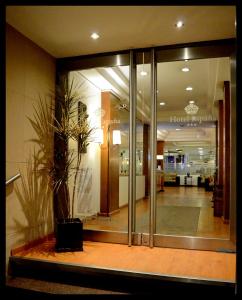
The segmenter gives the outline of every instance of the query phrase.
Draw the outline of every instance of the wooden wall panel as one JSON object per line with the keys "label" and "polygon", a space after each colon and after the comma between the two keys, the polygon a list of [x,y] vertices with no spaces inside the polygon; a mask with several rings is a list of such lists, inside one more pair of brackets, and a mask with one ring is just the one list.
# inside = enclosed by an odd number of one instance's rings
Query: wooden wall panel
{"label": "wooden wall panel", "polygon": [[224,222],[228,222],[229,220],[230,195],[230,178],[231,172],[230,149],[231,145],[230,140],[230,123],[231,119],[230,108],[230,82],[225,80],[224,85],[224,95],[225,99],[224,106],[224,199],[223,216]]}
{"label": "wooden wall panel", "polygon": [[112,107],[113,107],[114,96],[109,92],[102,92],[101,97],[101,108],[106,112],[102,118],[101,125],[103,130],[103,134],[104,140],[101,146],[101,174],[100,181],[101,179],[100,190],[100,215],[107,216],[113,213],[119,209],[119,145],[112,145],[112,131],[117,128],[117,124],[112,124],[112,120],[117,119],[117,114]]}
{"label": "wooden wall panel", "polygon": [[[157,155],[164,155],[164,141],[157,141]],[[164,189],[164,175],[163,173],[160,177],[160,191],[163,191]],[[157,164],[161,166],[161,170],[165,169],[164,168],[164,163],[163,165],[164,160],[159,160]]]}

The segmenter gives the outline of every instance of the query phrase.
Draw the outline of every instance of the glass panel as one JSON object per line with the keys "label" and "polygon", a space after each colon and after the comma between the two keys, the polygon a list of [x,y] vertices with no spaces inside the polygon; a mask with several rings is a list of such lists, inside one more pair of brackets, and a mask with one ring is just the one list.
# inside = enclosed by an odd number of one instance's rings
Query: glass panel
{"label": "glass panel", "polygon": [[157,84],[158,88],[157,107],[157,169],[162,175],[159,180],[161,189],[157,191],[156,216],[156,234],[225,238],[229,238],[229,224],[225,224],[218,212],[219,208],[214,205],[215,184],[217,180],[218,162],[218,132],[217,127],[219,116],[219,109],[218,100],[224,101],[224,81],[230,81],[230,63],[229,58],[215,58],[211,59],[203,59],[162,63],[157,63]]}
{"label": "glass panel", "polygon": [[[81,166],[79,170],[78,187],[78,191],[75,206],[75,216],[81,218],[84,223],[84,229],[122,231],[127,231],[128,217],[128,185],[129,167],[128,154],[129,132],[129,66],[115,66],[117,67],[96,68],[70,72],[70,78],[74,78],[79,86],[80,101],[81,107],[86,109],[89,123],[94,130],[90,142],[82,156]],[[76,143],[73,141],[68,147],[76,148]],[[74,181],[70,181],[71,189]]]}
{"label": "glass panel", "polygon": [[135,223],[136,233],[149,233],[149,214],[150,192],[150,186],[149,173],[150,169],[149,164],[150,151],[149,147],[150,143],[150,118],[151,114],[150,103],[151,87],[150,83],[151,77],[151,65],[146,63],[145,62],[145,53],[142,53],[143,63],[137,65],[137,91],[136,128],[136,203],[135,208],[136,214]]}

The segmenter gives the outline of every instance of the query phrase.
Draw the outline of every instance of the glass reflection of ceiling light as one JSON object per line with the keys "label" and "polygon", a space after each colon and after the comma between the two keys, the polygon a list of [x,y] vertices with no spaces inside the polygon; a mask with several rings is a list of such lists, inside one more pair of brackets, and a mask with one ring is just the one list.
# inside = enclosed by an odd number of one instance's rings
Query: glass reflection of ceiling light
{"label": "glass reflection of ceiling light", "polygon": [[160,102],[160,105],[163,106],[165,105],[165,102]]}
{"label": "glass reflection of ceiling light", "polygon": [[199,150],[203,150],[203,148],[202,147],[198,147]]}
{"label": "glass reflection of ceiling light", "polygon": [[95,32],[91,34],[91,38],[95,40],[99,38],[100,36],[96,33]]}
{"label": "glass reflection of ceiling light", "polygon": [[182,130],[179,128],[174,129],[177,131],[178,131]]}
{"label": "glass reflection of ceiling light", "polygon": [[182,21],[178,21],[175,25],[177,28],[180,28],[185,25],[184,24]]}
{"label": "glass reflection of ceiling light", "polygon": [[184,72],[189,72],[191,70],[187,67],[183,67],[182,70]]}
{"label": "glass reflection of ceiling light", "polygon": [[187,114],[192,115],[196,114],[198,112],[199,108],[196,104],[192,103],[189,102],[189,103],[184,109]]}
{"label": "glass reflection of ceiling light", "polygon": [[193,88],[189,86],[187,88],[186,86],[186,91],[190,91],[194,89]]}
{"label": "glass reflection of ceiling light", "polygon": [[157,155],[157,160],[163,160],[163,155]]}
{"label": "glass reflection of ceiling light", "polygon": [[121,135],[120,130],[113,130],[113,144],[116,145],[121,144]]}

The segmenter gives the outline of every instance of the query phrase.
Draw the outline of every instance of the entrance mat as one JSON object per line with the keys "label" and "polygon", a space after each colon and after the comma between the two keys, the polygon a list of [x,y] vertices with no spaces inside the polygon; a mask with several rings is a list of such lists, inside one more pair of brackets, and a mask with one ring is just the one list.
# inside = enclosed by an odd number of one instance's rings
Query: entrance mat
{"label": "entrance mat", "polygon": [[[200,207],[168,206],[158,206],[156,212],[156,234],[180,235],[195,235],[197,231],[200,212]],[[146,232],[149,224],[149,219],[147,214],[141,217],[141,218],[137,220],[137,228],[136,226],[138,232]]]}

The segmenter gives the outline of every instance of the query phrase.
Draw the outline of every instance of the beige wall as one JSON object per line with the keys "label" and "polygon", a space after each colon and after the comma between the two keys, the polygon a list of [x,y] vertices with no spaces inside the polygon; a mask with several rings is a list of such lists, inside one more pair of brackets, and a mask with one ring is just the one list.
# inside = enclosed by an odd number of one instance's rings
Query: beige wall
{"label": "beige wall", "polygon": [[[53,100],[53,96],[55,85],[55,59],[28,39],[11,27],[7,25],[6,30],[6,180],[20,172],[22,176],[12,184],[6,187],[6,255],[7,261],[10,253],[10,249],[17,247],[53,231],[52,220],[52,195],[46,180],[48,177],[42,173],[32,172],[36,165],[40,166],[40,160],[46,160],[46,154],[41,150],[39,144],[30,140],[39,138],[30,123],[27,117],[33,118],[33,105],[37,103],[40,95],[45,102],[50,104]],[[45,141],[49,148],[48,153],[49,158],[52,158],[53,148],[53,137],[47,136],[48,140]],[[38,160],[34,159],[30,162],[31,157],[33,157],[34,149],[36,154],[39,149]]]}

